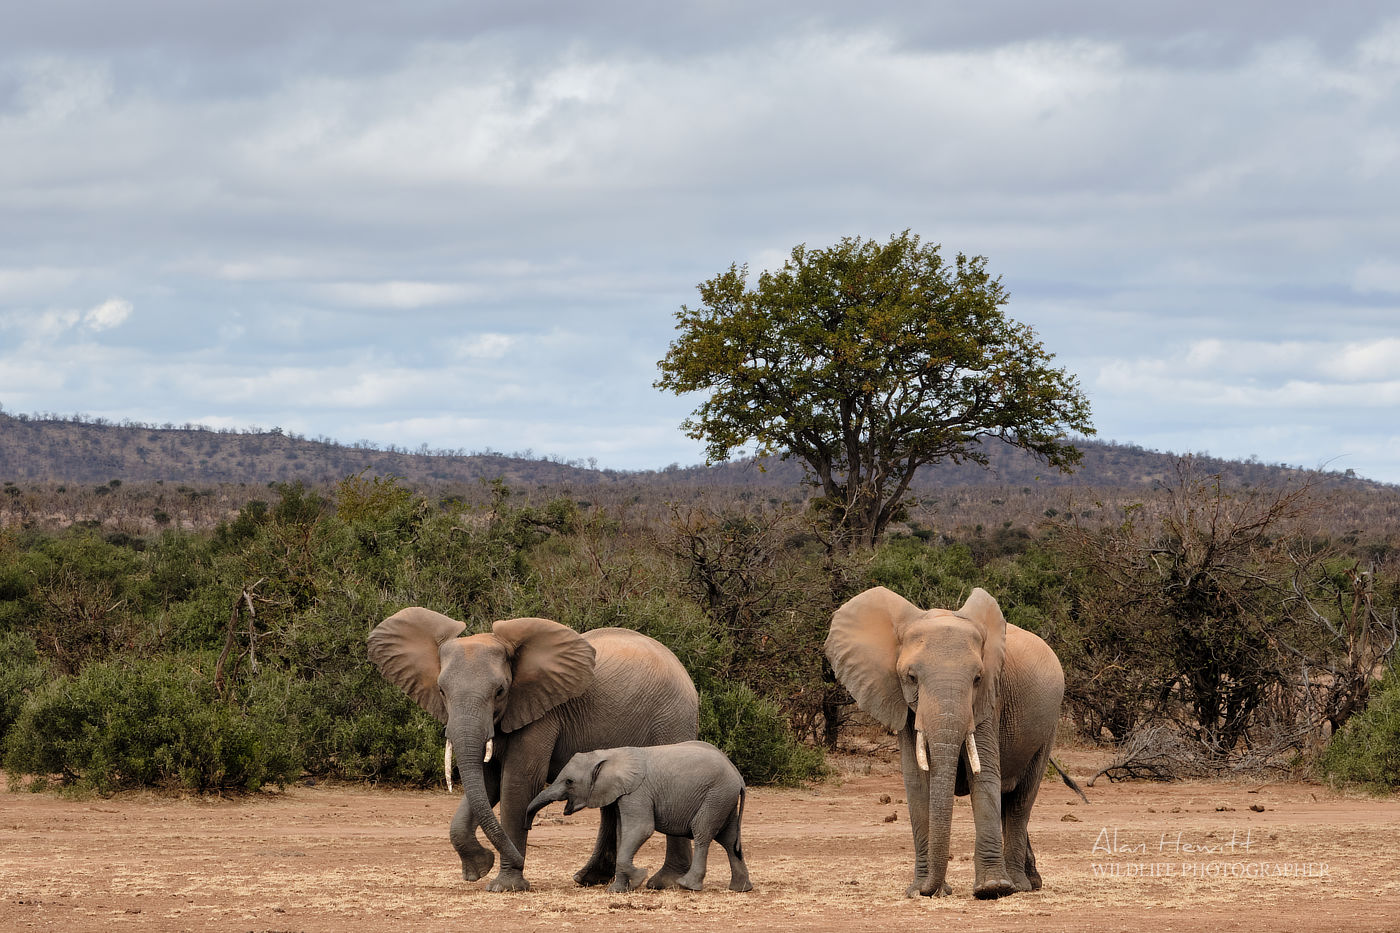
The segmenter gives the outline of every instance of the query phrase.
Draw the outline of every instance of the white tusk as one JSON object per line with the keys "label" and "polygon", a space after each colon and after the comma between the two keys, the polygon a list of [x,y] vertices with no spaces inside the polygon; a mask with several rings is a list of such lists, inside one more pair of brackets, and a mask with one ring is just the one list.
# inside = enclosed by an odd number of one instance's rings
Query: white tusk
{"label": "white tusk", "polygon": [[483,763],[488,763],[491,761],[493,754],[493,739],[488,739],[485,748],[483,760]]}
{"label": "white tusk", "polygon": [[975,731],[969,731],[966,740],[966,746],[971,772],[975,775],[979,773],[981,769],[980,762],[975,741]]}
{"label": "white tusk", "polygon": [[919,768],[925,772],[929,771],[929,765],[926,748],[926,743],[924,733],[917,729],[915,738],[916,746],[916,758]]}
{"label": "white tusk", "polygon": [[452,773],[452,744],[450,740],[447,740],[445,745],[444,762],[444,767],[448,792],[451,792],[453,788]]}

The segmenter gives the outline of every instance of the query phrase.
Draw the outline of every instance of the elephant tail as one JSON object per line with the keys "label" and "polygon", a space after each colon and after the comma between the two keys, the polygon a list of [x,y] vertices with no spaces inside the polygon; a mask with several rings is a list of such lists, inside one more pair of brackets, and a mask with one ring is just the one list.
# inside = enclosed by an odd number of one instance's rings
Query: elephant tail
{"label": "elephant tail", "polygon": [[1081,788],[1067,772],[1061,764],[1050,757],[1050,763],[1055,769],[1060,776],[1065,785],[1078,794],[1081,799],[1088,805],[1090,802],[1085,793]]}

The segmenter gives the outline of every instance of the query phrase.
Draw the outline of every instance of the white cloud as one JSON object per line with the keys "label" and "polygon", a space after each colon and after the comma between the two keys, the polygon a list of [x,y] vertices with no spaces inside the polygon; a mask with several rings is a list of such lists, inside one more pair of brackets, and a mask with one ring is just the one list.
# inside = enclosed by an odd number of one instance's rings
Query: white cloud
{"label": "white cloud", "polygon": [[304,259],[284,256],[264,256],[253,258],[246,258],[215,263],[200,271],[207,271],[216,278],[236,282],[283,281],[317,275],[316,269]]}
{"label": "white cloud", "polygon": [[461,358],[477,360],[494,360],[503,358],[516,343],[516,338],[510,335],[498,333],[485,333],[452,341],[455,354]]}
{"label": "white cloud", "polygon": [[370,308],[413,309],[470,300],[480,294],[479,289],[466,284],[411,281],[388,281],[384,282],[340,282],[323,284],[315,289],[316,293],[331,301],[350,306]]}
{"label": "white cloud", "polygon": [[[1356,269],[1352,279],[1352,286],[1362,293],[1400,293],[1400,262],[1379,259],[1366,262]],[[1393,167],[1396,160],[1389,160],[1389,164]],[[1400,146],[1397,146],[1396,154],[1400,156]]]}
{"label": "white cloud", "polygon": [[1400,379],[1400,337],[1391,337],[1363,343],[1348,343],[1336,349],[1325,358],[1321,367],[1323,372],[1337,380],[1349,382],[1379,381]]}
{"label": "white cloud", "polygon": [[77,270],[63,267],[41,266],[32,268],[0,268],[0,301],[10,301],[18,299],[36,297],[61,290],[72,284],[80,276]]}
{"label": "white cloud", "polygon": [[119,326],[129,318],[134,309],[132,303],[126,300],[118,298],[112,298],[89,310],[85,315],[83,320],[87,328],[94,331],[108,330]]}
{"label": "white cloud", "polygon": [[61,123],[73,117],[93,112],[106,103],[112,94],[112,82],[105,65],[84,59],[42,56],[19,63],[19,85],[15,95],[25,119],[41,125]]}

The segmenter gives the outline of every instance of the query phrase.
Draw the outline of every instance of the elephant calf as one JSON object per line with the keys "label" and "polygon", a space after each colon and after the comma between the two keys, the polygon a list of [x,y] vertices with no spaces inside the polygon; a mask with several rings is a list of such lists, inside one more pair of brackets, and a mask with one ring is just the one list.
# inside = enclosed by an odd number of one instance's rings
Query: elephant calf
{"label": "elephant calf", "polygon": [[728,855],[731,873],[730,891],[749,891],[752,887],[743,857],[740,833],[746,790],[741,774],[720,750],[702,740],[668,745],[606,749],[576,753],[560,772],[555,781],[538,794],[528,805],[527,819],[531,824],[536,814],[551,802],[566,800],[566,815],[582,808],[616,806],[619,821],[615,879],[607,890],[621,893],[639,886],[647,874],[632,863],[637,851],[656,829],[670,837],[695,840],[694,854],[688,871],[675,882],[682,888],[698,891],[702,888],[710,842],[717,839]]}

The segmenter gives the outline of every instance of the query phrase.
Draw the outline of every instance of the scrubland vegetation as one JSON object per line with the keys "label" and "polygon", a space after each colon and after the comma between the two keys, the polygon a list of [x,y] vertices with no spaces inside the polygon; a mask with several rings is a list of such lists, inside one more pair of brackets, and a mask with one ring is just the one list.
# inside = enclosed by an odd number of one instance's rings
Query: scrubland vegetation
{"label": "scrubland vegetation", "polygon": [[359,474],[332,485],[8,484],[0,503],[0,722],[6,771],[36,787],[246,789],[314,777],[426,786],[441,778],[441,727],[369,666],[363,644],[370,627],[405,605],[426,605],[483,630],[495,619],[538,614],[582,630],[613,625],[638,629],[667,643],[686,664],[702,694],[701,735],[725,748],[751,782],[794,782],[822,774],[822,747],[836,742],[854,710],[822,661],[820,646],[833,608],[868,585],[887,585],[919,605],[957,605],[974,584],[995,593],[1010,620],[1047,638],[1067,668],[1067,714],[1086,741],[1118,744],[1115,778],[1266,768],[1384,786],[1400,776],[1400,680],[1391,672],[1400,590],[1400,493],[1383,487],[1227,486],[1187,465],[1155,489],[954,488],[927,492],[874,550],[831,551],[816,534],[800,487],[711,488],[649,484],[578,488],[477,483],[452,488]]}

